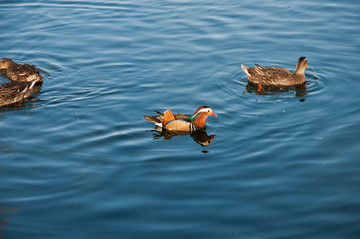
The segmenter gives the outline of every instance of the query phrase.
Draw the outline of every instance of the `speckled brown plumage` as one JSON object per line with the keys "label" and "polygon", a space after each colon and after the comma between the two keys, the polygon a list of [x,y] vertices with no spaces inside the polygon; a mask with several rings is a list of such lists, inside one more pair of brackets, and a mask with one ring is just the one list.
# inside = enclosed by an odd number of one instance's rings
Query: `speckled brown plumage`
{"label": "speckled brown plumage", "polygon": [[37,82],[42,82],[43,79],[39,71],[35,66],[27,64],[20,64],[16,63],[10,59],[8,58],[3,58],[1,59],[0,60],[0,69],[6,69],[6,73],[7,77],[14,81],[20,81],[31,82],[35,80],[37,80]]}
{"label": "speckled brown plumage", "polygon": [[37,81],[29,82],[24,82],[12,81],[14,82],[7,83],[0,85],[0,106],[3,106],[19,102],[29,97],[31,93],[31,91],[34,86],[36,82]]}
{"label": "speckled brown plumage", "polygon": [[256,84],[273,85],[282,85],[286,86],[302,84],[305,82],[306,78],[304,73],[306,68],[308,68],[307,57],[300,57],[296,66],[296,70],[292,73],[286,69],[277,67],[264,67],[257,65],[253,68],[242,65],[241,66],[244,71],[247,75],[249,81]]}

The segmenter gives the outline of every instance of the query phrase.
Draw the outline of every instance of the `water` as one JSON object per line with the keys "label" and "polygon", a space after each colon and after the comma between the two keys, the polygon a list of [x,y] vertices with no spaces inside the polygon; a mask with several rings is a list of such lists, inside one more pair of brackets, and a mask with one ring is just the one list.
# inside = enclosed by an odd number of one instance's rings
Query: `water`
{"label": "water", "polygon": [[[24,104],[0,109],[0,238],[252,238],[358,238],[360,234],[360,164],[359,160],[360,108],[359,54],[360,50],[360,3],[356,1],[210,1],[72,1],[2,1],[0,11],[0,57],[8,57],[18,62],[33,64],[40,68],[44,77],[44,83],[40,92]],[[176,136],[166,141],[143,116],[157,110],[171,109],[175,112],[191,114],[200,105],[209,105],[219,117],[208,118],[207,135],[216,135],[210,145],[202,146],[188,135]],[[247,79],[239,65],[279,66],[293,70],[299,56],[307,56],[310,68],[307,72],[306,88],[299,91],[293,88],[280,92],[247,90]],[[1,84],[9,80],[1,76]]]}

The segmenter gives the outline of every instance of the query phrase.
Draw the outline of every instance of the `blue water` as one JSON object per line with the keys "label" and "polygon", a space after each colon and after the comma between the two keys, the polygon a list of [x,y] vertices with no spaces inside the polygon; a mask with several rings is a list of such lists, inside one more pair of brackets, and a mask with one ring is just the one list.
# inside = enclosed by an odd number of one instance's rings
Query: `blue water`
{"label": "blue water", "polygon": [[[61,0],[57,1],[0,1],[0,57],[12,58],[16,62],[34,64],[41,70],[45,80],[40,92],[21,105],[0,108],[0,238],[8,239],[29,238],[207,238],[359,238],[360,232],[360,69],[360,1],[341,1],[257,1],[196,1],[178,0],[100,1]],[[175,112],[192,114],[200,105],[209,105],[219,117],[208,118],[207,135],[216,135],[209,146],[202,146],[189,135],[175,136],[167,140],[142,116],[169,109]],[[307,56],[310,68],[306,71],[307,81],[305,89],[289,89],[278,92],[270,90],[259,91],[249,88],[246,76],[239,65],[278,66],[293,70],[299,56]],[[7,77],[0,77],[0,83],[8,82]]]}

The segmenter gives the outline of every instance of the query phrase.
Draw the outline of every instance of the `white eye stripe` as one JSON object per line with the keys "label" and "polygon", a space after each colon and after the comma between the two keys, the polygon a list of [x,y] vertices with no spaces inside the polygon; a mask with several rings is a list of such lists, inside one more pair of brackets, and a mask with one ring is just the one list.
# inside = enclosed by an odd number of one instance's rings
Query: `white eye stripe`
{"label": "white eye stripe", "polygon": [[210,112],[210,109],[208,108],[204,108],[206,109],[202,109],[197,112],[197,113],[206,112]]}

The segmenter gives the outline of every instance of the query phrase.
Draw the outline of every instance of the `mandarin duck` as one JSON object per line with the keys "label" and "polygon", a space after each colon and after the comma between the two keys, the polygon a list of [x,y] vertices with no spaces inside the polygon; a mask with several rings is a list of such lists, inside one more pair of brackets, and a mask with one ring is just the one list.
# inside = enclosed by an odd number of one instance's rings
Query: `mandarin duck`
{"label": "mandarin duck", "polygon": [[35,80],[31,82],[21,82],[15,81],[8,83],[7,83],[0,85],[0,106],[3,106],[15,103],[17,103],[27,98],[31,95],[32,89],[37,81]]}
{"label": "mandarin duck", "polygon": [[34,65],[24,64],[20,64],[16,63],[10,59],[8,58],[4,58],[0,59],[0,69],[6,69],[6,73],[7,77],[14,81],[19,81],[32,82],[35,80],[40,83],[41,83],[43,79],[39,71]]}
{"label": "mandarin duck", "polygon": [[206,123],[208,116],[217,116],[210,107],[206,106],[201,106],[195,111],[193,115],[177,114],[172,114],[171,110],[168,110],[163,113],[157,112],[158,116],[149,116],[147,115],[143,117],[148,121],[155,123],[155,125],[167,130],[172,131],[179,131],[192,132],[197,130],[206,129]]}
{"label": "mandarin duck", "polygon": [[303,84],[306,79],[304,72],[305,72],[305,68],[309,68],[308,63],[306,57],[300,57],[296,65],[296,70],[292,73],[286,69],[278,67],[262,67],[256,64],[253,68],[242,65],[241,66],[243,70],[247,75],[249,81],[256,84],[259,84],[259,87],[261,87],[261,84],[268,85],[278,85],[287,86]]}

